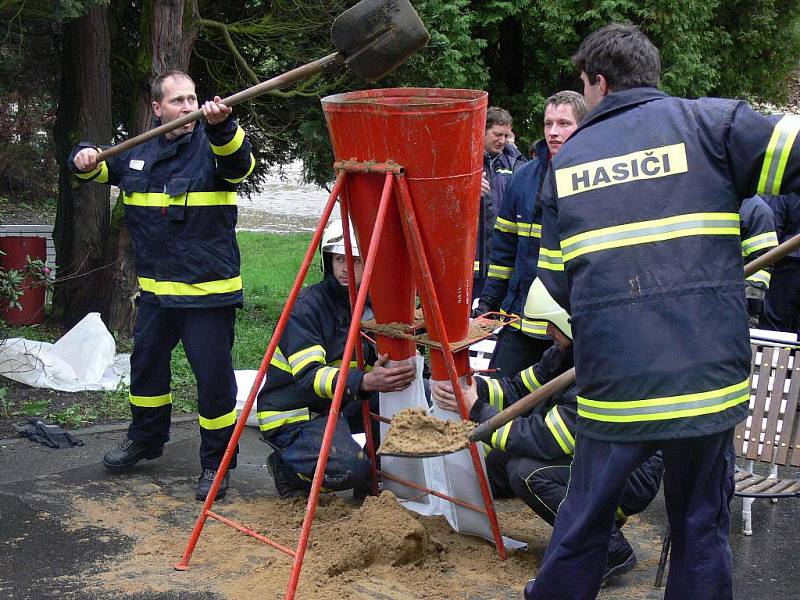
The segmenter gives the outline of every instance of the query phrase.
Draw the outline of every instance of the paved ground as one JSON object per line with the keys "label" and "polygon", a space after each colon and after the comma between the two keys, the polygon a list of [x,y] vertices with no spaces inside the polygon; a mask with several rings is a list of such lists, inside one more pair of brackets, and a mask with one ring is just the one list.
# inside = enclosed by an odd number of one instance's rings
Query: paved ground
{"label": "paved ground", "polygon": [[[198,439],[194,416],[173,425],[172,439],[162,460],[144,463],[133,473],[110,477],[99,464],[103,452],[125,434],[105,428],[77,432],[87,445],[69,450],[52,450],[24,439],[0,440],[0,597],[15,600],[106,600],[223,600],[220,596],[201,589],[191,589],[191,580],[176,572],[176,590],[163,593],[103,594],[85,592],[80,577],[101,560],[125,555],[134,541],[98,522],[77,527],[65,519],[76,497],[111,497],[121,489],[144,497],[156,486],[169,489],[171,495],[185,502],[173,517],[192,524],[201,506],[193,499]],[[797,566],[800,553],[800,501],[785,500],[776,504],[761,500],[754,507],[754,535],[748,538],[740,533],[741,499],[734,502],[734,527],[731,538],[733,548],[736,598],[751,600],[796,600],[800,595],[800,570]],[[660,496],[643,516],[633,541],[647,569],[618,587],[605,588],[600,598],[662,598],[663,592],[649,587],[655,574],[659,536],[665,522],[663,502]],[[236,494],[265,496],[276,493],[264,466],[267,448],[248,427],[242,439],[239,463],[234,482]],[[375,590],[373,594],[362,593],[357,597],[392,598]],[[505,591],[495,597],[511,597]]]}

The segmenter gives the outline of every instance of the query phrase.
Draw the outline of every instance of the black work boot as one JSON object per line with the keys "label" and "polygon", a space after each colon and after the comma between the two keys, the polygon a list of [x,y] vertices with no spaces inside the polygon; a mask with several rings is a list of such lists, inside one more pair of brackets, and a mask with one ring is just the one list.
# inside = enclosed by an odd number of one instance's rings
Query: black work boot
{"label": "black work boot", "polygon": [[268,470],[274,482],[278,494],[281,499],[287,499],[307,496],[308,494],[294,486],[291,482],[293,478],[286,473],[276,451],[274,451],[267,457],[267,462]]}
{"label": "black work boot", "polygon": [[601,580],[604,582],[611,577],[621,575],[630,571],[637,565],[637,559],[632,547],[619,529],[615,528],[612,534],[609,544],[609,552],[605,571]]}
{"label": "black work boot", "polygon": [[[196,499],[200,501],[205,501],[211,488],[218,470],[206,468],[198,479],[198,484],[196,490]],[[215,500],[222,499],[226,494],[230,481],[230,470],[227,470],[222,480],[215,496]]]}
{"label": "black work boot", "polygon": [[163,445],[151,445],[126,439],[106,453],[103,459],[103,463],[106,469],[113,472],[122,471],[133,466],[141,460],[151,460],[160,457],[163,453]]}

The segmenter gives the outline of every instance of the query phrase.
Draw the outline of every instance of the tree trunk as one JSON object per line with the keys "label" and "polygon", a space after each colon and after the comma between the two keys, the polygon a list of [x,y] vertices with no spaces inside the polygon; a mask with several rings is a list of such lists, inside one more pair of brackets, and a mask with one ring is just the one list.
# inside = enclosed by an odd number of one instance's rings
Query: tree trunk
{"label": "tree trunk", "polygon": [[[150,128],[153,123],[153,113],[150,101],[150,85],[157,75],[168,69],[187,70],[193,46],[197,36],[197,28],[192,24],[198,17],[197,0],[146,0],[143,5],[140,26],[140,50],[136,64],[143,65],[133,89],[131,128],[129,135],[134,136]],[[107,323],[112,330],[128,335],[132,333],[136,309],[134,301],[138,288],[135,271],[130,236],[121,219],[122,206],[115,206],[107,261],[116,266],[107,272],[107,287],[111,292]]]}
{"label": "tree trunk", "polygon": [[62,311],[64,323],[69,328],[90,312],[103,312],[105,298],[102,280],[110,220],[108,186],[94,184],[80,185],[69,173],[67,158],[74,144],[82,140],[100,144],[110,142],[112,131],[110,68],[111,48],[108,9],[99,5],[79,19],[63,24],[63,63],[60,98],[55,134],[59,164],[59,194],[54,234],[58,278],[63,281],[57,286],[54,300],[58,310]]}

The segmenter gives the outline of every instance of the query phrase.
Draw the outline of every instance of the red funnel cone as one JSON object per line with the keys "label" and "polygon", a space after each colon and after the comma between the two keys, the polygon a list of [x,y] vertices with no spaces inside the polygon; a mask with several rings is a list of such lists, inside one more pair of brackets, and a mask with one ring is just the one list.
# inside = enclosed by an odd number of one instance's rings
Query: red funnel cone
{"label": "red funnel cone", "polygon": [[[397,88],[354,92],[326,97],[322,101],[337,160],[395,162],[404,167],[449,342],[459,341],[467,338],[479,203],[487,93],[473,90],[426,88]],[[397,321],[410,323],[413,315],[414,288],[410,261],[397,209],[392,207],[376,261],[370,292],[377,322]],[[350,176],[350,208],[362,250],[369,244],[383,182],[383,174]],[[440,351],[431,355],[432,379],[449,379]],[[469,370],[467,351],[456,354],[456,369],[461,376]],[[402,344],[403,352],[408,351],[402,358],[413,354],[413,346]],[[432,312],[423,299],[423,309],[429,321],[432,317]]]}

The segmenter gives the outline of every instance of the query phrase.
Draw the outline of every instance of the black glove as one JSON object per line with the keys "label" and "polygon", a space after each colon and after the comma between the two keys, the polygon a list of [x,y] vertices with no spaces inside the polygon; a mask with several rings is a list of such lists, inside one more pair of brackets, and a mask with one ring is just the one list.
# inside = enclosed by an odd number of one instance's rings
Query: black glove
{"label": "black glove", "polygon": [[491,298],[480,297],[477,306],[473,310],[471,314],[471,318],[476,318],[485,313],[499,310],[499,304]]}
{"label": "black glove", "polygon": [[16,424],[15,428],[19,434],[24,437],[28,437],[32,440],[39,443],[44,444],[52,448],[66,448],[83,445],[83,441],[73,436],[57,425],[49,423],[37,417],[28,417],[28,424]]}

